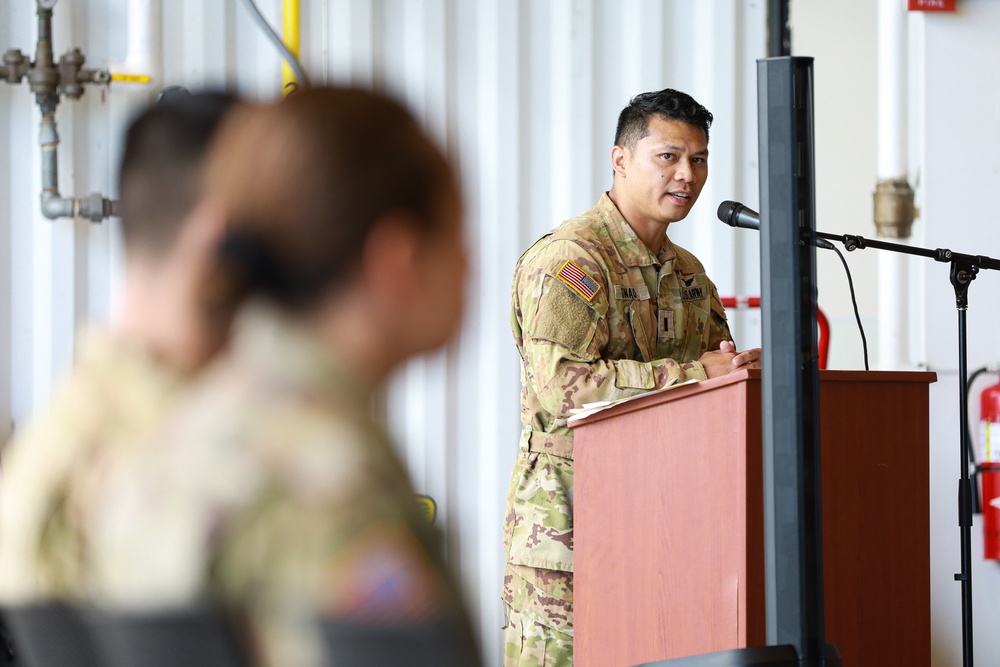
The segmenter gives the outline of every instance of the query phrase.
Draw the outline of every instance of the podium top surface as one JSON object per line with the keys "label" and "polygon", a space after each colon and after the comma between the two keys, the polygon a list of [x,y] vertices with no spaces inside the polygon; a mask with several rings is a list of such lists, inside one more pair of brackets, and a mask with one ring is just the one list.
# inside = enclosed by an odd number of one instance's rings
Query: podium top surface
{"label": "podium top surface", "polygon": [[[718,389],[743,382],[760,382],[762,375],[761,369],[745,369],[723,376],[697,382],[676,385],[665,390],[656,390],[611,403],[594,411],[589,411],[569,418],[567,423],[570,428],[574,428],[663,403],[683,399],[694,394]],[[937,381],[937,373],[926,371],[870,371],[820,370],[819,377],[821,384],[842,382],[859,383],[881,382],[886,383],[918,383],[929,384]]]}

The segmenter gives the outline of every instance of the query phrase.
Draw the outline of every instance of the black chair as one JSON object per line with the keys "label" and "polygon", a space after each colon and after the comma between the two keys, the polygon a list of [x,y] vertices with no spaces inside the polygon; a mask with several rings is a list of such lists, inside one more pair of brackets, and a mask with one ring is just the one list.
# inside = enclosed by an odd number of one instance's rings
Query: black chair
{"label": "black chair", "polygon": [[405,665],[409,667],[481,667],[482,663],[478,646],[463,616],[456,614],[428,622],[392,622],[362,621],[354,619],[324,619],[319,622],[328,664],[335,667],[382,667],[392,665]]}
{"label": "black chair", "polygon": [[206,607],[148,612],[132,612],[88,609],[83,618],[95,641],[100,654],[102,667],[247,667],[251,664],[250,653],[236,624],[223,610]]}
{"label": "black chair", "polygon": [[0,616],[0,667],[13,667],[16,665],[15,660],[16,654],[12,638],[1,615]]}
{"label": "black chair", "polygon": [[[799,667],[800,661],[796,649],[790,645],[751,647],[642,664],[635,667]],[[825,647],[824,661],[827,667],[838,667],[841,663],[840,655],[834,645],[828,643]]]}
{"label": "black chair", "polygon": [[16,656],[10,664],[27,667],[100,667],[96,646],[84,622],[80,610],[74,606],[63,602],[42,602],[8,607],[2,609],[3,623],[8,627]]}

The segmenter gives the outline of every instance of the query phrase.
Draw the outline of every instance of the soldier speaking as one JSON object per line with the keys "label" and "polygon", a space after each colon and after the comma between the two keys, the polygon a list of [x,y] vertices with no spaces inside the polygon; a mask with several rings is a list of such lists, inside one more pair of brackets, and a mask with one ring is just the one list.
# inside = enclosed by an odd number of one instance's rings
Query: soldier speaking
{"label": "soldier speaking", "polygon": [[513,277],[511,327],[521,359],[521,447],[511,475],[504,530],[506,565],[503,592],[505,608],[505,667],[571,666],[573,646],[573,438],[566,419],[586,403],[613,400],[668,386],[672,382],[715,377],[760,363],[760,348],[737,353],[716,287],[695,255],[669,241],[668,226],[687,217],[708,177],[708,137],[713,115],[687,94],[669,89],[637,95],[620,114],[611,155],[614,183],[593,208],[565,222],[536,241],[519,259]]}

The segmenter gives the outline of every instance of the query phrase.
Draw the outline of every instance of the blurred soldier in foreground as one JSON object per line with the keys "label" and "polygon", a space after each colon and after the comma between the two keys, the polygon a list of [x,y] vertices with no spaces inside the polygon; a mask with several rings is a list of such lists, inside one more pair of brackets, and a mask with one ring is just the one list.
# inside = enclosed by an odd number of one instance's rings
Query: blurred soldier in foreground
{"label": "blurred soldier in foreground", "polygon": [[[177,606],[208,597],[247,613],[261,662],[280,667],[321,664],[323,645],[315,624],[316,617],[359,620],[391,628],[453,618],[451,645],[472,646],[471,631],[455,581],[444,565],[438,541],[416,507],[408,476],[385,433],[371,418],[373,393],[405,359],[443,345],[459,325],[466,271],[460,195],[450,166],[406,110],[382,96],[354,89],[315,89],[297,92],[278,104],[237,110],[222,129],[207,171],[208,193],[225,210],[229,229],[221,252],[233,271],[232,300],[249,300],[235,323],[232,349],[199,381],[173,416],[161,441],[138,456],[102,491],[103,508],[96,520],[94,564],[102,598],[117,606]],[[472,653],[464,661],[435,664],[479,664]]]}
{"label": "blurred soldier in foreground", "polygon": [[125,252],[124,294],[118,317],[109,330],[92,329],[79,342],[77,364],[56,390],[52,401],[6,448],[0,488],[0,599],[7,604],[53,598],[80,599],[88,590],[84,572],[87,561],[90,508],[106,474],[107,463],[153,433],[187,381],[226,342],[230,314],[212,302],[209,286],[216,266],[215,249],[225,229],[218,211],[200,200],[202,163],[214,130],[235,99],[225,94],[177,94],[146,110],[132,122],[126,137],[119,182]]}
{"label": "blurred soldier in foreground", "polygon": [[569,666],[573,661],[573,436],[565,420],[584,404],[627,397],[689,379],[703,380],[759,363],[759,348],[736,354],[719,294],[696,256],[669,241],[668,226],[687,217],[708,176],[708,135],[713,115],[688,95],[669,89],[636,96],[620,115],[611,160],[614,173],[612,189],[594,207],[543,236],[522,255],[514,271],[511,325],[522,363],[521,413],[523,429],[509,490],[505,528],[506,567],[503,597],[506,606],[505,665],[529,667]]}

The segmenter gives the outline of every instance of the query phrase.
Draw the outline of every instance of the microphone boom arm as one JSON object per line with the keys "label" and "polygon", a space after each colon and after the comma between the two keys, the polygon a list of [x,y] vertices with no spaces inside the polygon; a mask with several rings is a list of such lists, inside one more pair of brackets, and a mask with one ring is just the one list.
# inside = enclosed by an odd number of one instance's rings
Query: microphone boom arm
{"label": "microphone boom arm", "polygon": [[936,261],[946,263],[958,262],[969,267],[970,272],[974,275],[980,269],[1000,270],[1000,261],[986,256],[955,253],[951,250],[938,248],[933,250],[920,247],[869,239],[862,236],[846,234],[838,235],[815,230],[814,235],[818,237],[841,242],[848,251],[859,249],[873,248],[930,258]]}

